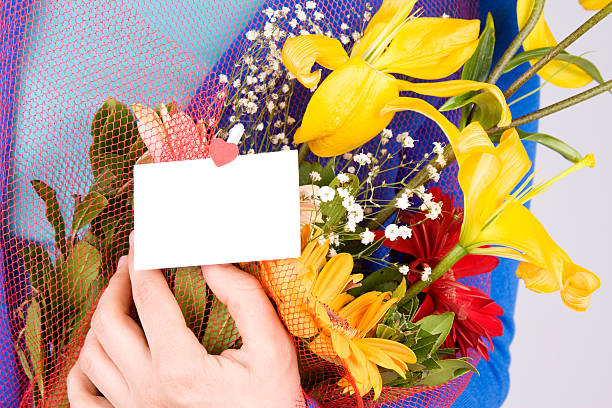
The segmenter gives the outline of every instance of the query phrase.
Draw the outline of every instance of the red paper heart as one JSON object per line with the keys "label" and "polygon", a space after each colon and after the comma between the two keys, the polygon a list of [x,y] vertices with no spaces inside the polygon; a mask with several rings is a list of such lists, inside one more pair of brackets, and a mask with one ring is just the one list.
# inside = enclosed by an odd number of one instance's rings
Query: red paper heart
{"label": "red paper heart", "polygon": [[218,168],[229,163],[233,161],[237,157],[239,153],[238,146],[235,144],[226,142],[226,141],[220,138],[215,138],[210,142],[209,149],[210,155],[213,161]]}

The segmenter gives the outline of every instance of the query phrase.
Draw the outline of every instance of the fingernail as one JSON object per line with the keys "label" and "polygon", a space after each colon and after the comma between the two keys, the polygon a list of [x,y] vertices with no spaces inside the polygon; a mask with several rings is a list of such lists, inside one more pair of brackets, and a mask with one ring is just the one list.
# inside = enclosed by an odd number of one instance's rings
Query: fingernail
{"label": "fingernail", "polygon": [[121,256],[118,261],[117,268],[118,269],[122,267],[126,264],[127,260],[127,256],[123,255],[125,256]]}
{"label": "fingernail", "polygon": [[129,245],[132,246],[133,246],[134,238],[134,231],[132,231],[129,236]]}

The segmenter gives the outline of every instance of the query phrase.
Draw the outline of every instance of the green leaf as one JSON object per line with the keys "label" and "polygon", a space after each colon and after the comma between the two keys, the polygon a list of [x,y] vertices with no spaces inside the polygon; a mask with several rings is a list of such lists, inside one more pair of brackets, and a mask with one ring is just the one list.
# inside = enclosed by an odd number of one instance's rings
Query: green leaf
{"label": "green leaf", "polygon": [[490,12],[488,13],[484,29],[479,40],[478,46],[472,56],[464,65],[461,78],[464,80],[471,80],[480,82],[484,82],[486,80],[491,68],[495,44],[495,32],[494,21]]}
{"label": "green leaf", "polygon": [[63,254],[65,254],[67,250],[66,233],[66,227],[64,219],[61,213],[60,206],[57,198],[57,194],[55,190],[40,180],[32,180],[31,184],[39,197],[46,204],[46,210],[45,215],[47,220],[51,225],[54,231],[54,237],[57,248]]}
{"label": "green leaf", "polygon": [[315,184],[322,186],[328,185],[334,180],[335,176],[335,159],[336,158],[332,157],[323,168],[320,174],[321,174],[321,180]]}
{"label": "green leaf", "polygon": [[103,195],[95,191],[90,191],[77,205],[75,211],[71,228],[71,236],[75,237],[78,231],[86,226],[105,209],[109,202]]}
{"label": "green leaf", "polygon": [[441,360],[436,363],[440,366],[440,368],[429,372],[424,378],[419,381],[417,385],[422,386],[435,386],[444,384],[470,371],[474,372],[478,374],[476,368],[466,361],[462,359],[450,359],[448,360]]}
{"label": "green leaf", "polygon": [[378,270],[370,274],[366,278],[361,281],[361,286],[356,288],[351,289],[349,292],[351,295],[356,297],[361,295],[372,290],[384,283],[391,282],[398,284],[403,277],[395,267],[386,267]]}
{"label": "green leaf", "polygon": [[[377,250],[381,247],[385,240],[386,239],[382,238],[381,239],[373,243],[368,245],[365,249],[356,254],[355,257],[356,259],[365,258],[370,256]],[[364,245],[359,242],[359,244]]]}
{"label": "green leaf", "polygon": [[496,126],[502,115],[502,108],[495,96],[488,92],[484,92],[476,95],[469,99],[469,102],[475,104],[475,108],[472,119],[473,122],[479,122],[484,129],[487,129]]}
{"label": "green leaf", "polygon": [[226,306],[221,303],[215,296],[210,314],[204,336],[202,340],[202,344],[210,354],[219,354],[223,351],[230,348],[235,345],[240,338],[236,325]]}
{"label": "green leaf", "polygon": [[24,351],[16,344],[15,346],[15,350],[17,354],[19,361],[24,372],[30,381],[34,379],[34,375],[32,372],[32,368],[28,359]]}
{"label": "green leaf", "polygon": [[199,267],[186,267],[177,269],[175,277],[174,293],[185,319],[187,325],[199,340],[204,334],[204,326],[206,317],[207,305],[207,288],[205,280]]}
{"label": "green leaf", "polygon": [[403,277],[401,282],[393,292],[392,295],[393,298],[402,299],[404,298],[406,292],[407,286],[405,277],[404,279]]}
{"label": "green leaf", "polygon": [[322,173],[323,169],[320,163],[316,162],[313,163],[304,161],[300,164],[299,171],[299,184],[302,185],[318,184],[312,180],[310,174],[314,171],[320,174]]}
{"label": "green leaf", "polygon": [[103,169],[96,180],[91,186],[90,191],[99,193],[108,198],[110,198],[115,191],[117,187],[117,177],[113,171],[108,169]]}
{"label": "green leaf", "polygon": [[21,253],[24,264],[24,268],[29,275],[32,287],[35,288],[38,293],[45,293],[45,281],[50,278],[54,272],[53,264],[47,251],[41,246],[37,244],[31,244],[26,247],[21,249]]}
{"label": "green leaf", "polygon": [[407,298],[403,297],[398,304],[398,309],[408,320],[412,320],[413,317],[416,313],[419,307],[419,303],[418,298],[414,297],[415,298]]}
{"label": "green leaf", "polygon": [[[532,141],[539,143],[558,153],[566,159],[574,163],[581,161],[583,157],[577,150],[561,140],[550,135],[539,133],[529,133],[517,128],[517,131],[521,140]],[[492,142],[499,143],[502,133],[498,133],[490,136]]]}
{"label": "green leaf", "polygon": [[[600,72],[594,64],[585,58],[572,55],[564,51],[555,57],[555,60],[573,64],[579,67],[600,84],[605,82]],[[509,72],[518,66],[526,62],[531,61],[538,60],[550,52],[555,47],[544,47],[523,52],[513,57],[505,68],[504,73]]]}
{"label": "green leaf", "polygon": [[33,372],[41,397],[44,397],[45,388],[44,387],[44,351],[41,333],[41,310],[40,305],[37,300],[33,299],[27,313],[24,333],[26,348],[32,364]]}
{"label": "green leaf", "polygon": [[471,103],[471,98],[479,94],[479,91],[471,91],[466,93],[449,98],[439,109],[440,112],[445,111],[454,110],[465,106]]}
{"label": "green leaf", "polygon": [[418,336],[423,336],[417,339],[416,343],[410,347],[415,354],[417,358],[417,362],[421,363],[435,355],[435,352],[443,340],[440,342],[441,334],[429,334],[422,330],[418,334]]}
{"label": "green leaf", "polygon": [[68,256],[59,266],[58,273],[62,284],[63,296],[69,296],[74,303],[74,307],[80,307],[85,301],[91,285],[97,277],[101,264],[101,255],[99,251],[85,241],[81,241],[73,247]]}
{"label": "green leaf", "polygon": [[431,335],[440,335],[434,347],[433,351],[437,350],[442,344],[451,330],[454,319],[454,312],[448,312],[438,315],[429,315],[415,323]]}

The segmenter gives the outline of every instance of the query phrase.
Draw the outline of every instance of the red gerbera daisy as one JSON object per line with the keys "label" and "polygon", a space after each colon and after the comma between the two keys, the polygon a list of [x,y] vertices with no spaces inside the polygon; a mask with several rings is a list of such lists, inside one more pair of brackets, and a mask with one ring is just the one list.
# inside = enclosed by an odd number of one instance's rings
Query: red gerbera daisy
{"label": "red gerbera daisy", "polygon": [[[503,334],[503,326],[498,317],[503,314],[503,309],[481,290],[462,284],[456,279],[490,272],[500,263],[496,257],[477,255],[466,255],[439,279],[424,290],[426,296],[413,320],[417,321],[428,315],[452,311],[456,314],[453,326],[443,346],[451,348],[458,348],[463,356],[467,356],[468,349],[473,349],[488,360],[488,346],[482,338],[486,338],[492,347],[491,338]],[[424,214],[400,210],[398,217],[401,224],[412,225],[412,237],[408,239],[385,240],[382,245],[411,256],[407,264],[411,270],[406,277],[412,284],[422,278],[421,272],[428,267],[433,269],[438,263],[458,242],[463,216],[463,208],[453,206],[452,196],[443,194],[437,186],[430,190],[437,202],[442,202],[442,213],[435,219],[428,219]],[[375,231],[377,240],[384,237],[384,231]]]}

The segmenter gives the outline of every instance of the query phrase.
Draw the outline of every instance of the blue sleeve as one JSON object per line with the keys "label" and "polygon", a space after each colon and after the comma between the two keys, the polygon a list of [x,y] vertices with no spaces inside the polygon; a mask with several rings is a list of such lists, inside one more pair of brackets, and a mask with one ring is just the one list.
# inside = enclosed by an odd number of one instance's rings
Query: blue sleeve
{"label": "blue sleeve", "polygon": [[[481,376],[473,375],[465,390],[454,403],[453,408],[496,408],[502,405],[508,393],[510,384],[509,367],[511,361],[509,348],[513,338],[515,329],[514,320],[514,314],[518,282],[515,272],[518,265],[516,261],[501,259],[500,266],[491,274],[491,296],[504,310],[504,314],[501,319],[504,327],[504,335],[493,339],[494,350],[490,355],[490,361],[481,360],[477,367]],[[516,19],[516,2],[505,0],[480,0],[480,14],[483,22],[488,11],[492,13],[495,23],[497,40],[495,59],[497,60],[512,40],[518,31]],[[537,93],[511,106],[513,117],[517,117],[537,109],[539,104],[539,94]],[[498,82],[498,86],[503,90],[509,86],[528,67],[524,65],[505,75]],[[538,78],[532,78],[513,98],[519,97],[537,88],[539,84]],[[531,142],[526,142],[525,146],[532,161],[535,157],[535,144]],[[531,123],[521,128],[526,131],[537,131],[537,123]]]}

